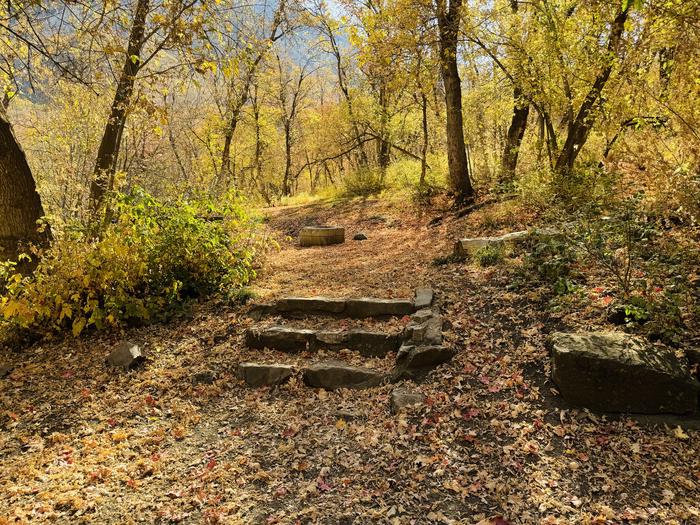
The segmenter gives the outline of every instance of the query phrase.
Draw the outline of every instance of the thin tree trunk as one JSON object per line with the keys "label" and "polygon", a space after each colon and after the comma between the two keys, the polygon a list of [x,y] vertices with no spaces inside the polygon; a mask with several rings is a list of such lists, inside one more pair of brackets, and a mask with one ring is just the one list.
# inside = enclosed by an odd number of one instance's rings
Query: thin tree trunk
{"label": "thin tree trunk", "polygon": [[425,183],[427,171],[427,156],[429,144],[429,134],[427,112],[427,98],[424,92],[421,91],[422,128],[422,136],[421,161],[421,173],[419,182],[419,186],[422,190],[425,186]]}
{"label": "thin tree trunk", "polygon": [[379,104],[381,113],[380,120],[379,137],[377,145],[377,154],[378,164],[380,171],[380,180],[383,185],[385,179],[387,170],[390,162],[390,153],[391,147],[390,142],[387,138],[388,128],[387,116],[388,112],[387,107],[387,90],[385,81],[381,78],[379,88]]}
{"label": "thin tree trunk", "polygon": [[146,19],[149,9],[149,0],[138,0],[128,43],[127,54],[122,72],[118,82],[117,88],[111,110],[98,151],[90,194],[90,205],[93,213],[100,209],[105,195],[111,188],[122,136],[126,120],[127,112],[133,93],[136,76],[141,66],[140,56],[144,41]]}
{"label": "thin tree trunk", "polygon": [[278,4],[270,30],[270,35],[265,42],[261,43],[261,47],[250,66],[245,77],[240,97],[234,101],[231,107],[231,117],[229,123],[224,131],[224,145],[223,145],[220,176],[223,179],[232,175],[231,168],[231,150],[232,140],[240,118],[242,109],[249,99],[249,91],[257,72],[258,67],[267,53],[270,45],[280,38],[281,34],[278,33],[282,23],[284,14],[286,7],[286,2],[283,0]]}
{"label": "thin tree trunk", "polygon": [[[0,111],[0,261],[16,260],[26,243],[47,244],[51,238],[50,230],[39,231],[37,222],[44,214],[39,194],[37,193],[34,179],[25,155],[14,134],[3,107]],[[20,265],[20,270],[30,270],[32,266]]]}
{"label": "thin tree trunk", "polygon": [[445,91],[446,113],[447,150],[450,187],[455,196],[455,200],[460,204],[470,201],[474,196],[474,192],[471,182],[464,137],[462,108],[461,85],[457,61],[457,50],[460,16],[461,0],[452,0],[447,8],[445,4],[446,0],[437,0],[437,14],[440,37],[440,67]]}
{"label": "thin tree trunk", "polygon": [[608,63],[599,73],[584,100],[575,119],[569,124],[566,140],[558,157],[555,167],[556,172],[562,175],[568,175],[571,171],[578,155],[586,142],[595,120],[594,111],[604,87],[609,79],[614,63],[614,58],[618,56],[620,44],[624,30],[624,26],[627,19],[632,2],[625,3],[613,22],[607,47]]}
{"label": "thin tree trunk", "polygon": [[292,147],[291,140],[291,122],[286,122],[284,127],[285,141],[285,167],[283,181],[283,196],[291,196],[291,191],[290,179],[291,171],[291,151]]}
{"label": "thin tree trunk", "polygon": [[519,152],[526,128],[529,112],[529,104],[522,99],[522,91],[518,86],[514,86],[514,109],[510,125],[507,133],[506,142],[502,159],[501,176],[501,182],[511,182],[514,178],[518,160]]}

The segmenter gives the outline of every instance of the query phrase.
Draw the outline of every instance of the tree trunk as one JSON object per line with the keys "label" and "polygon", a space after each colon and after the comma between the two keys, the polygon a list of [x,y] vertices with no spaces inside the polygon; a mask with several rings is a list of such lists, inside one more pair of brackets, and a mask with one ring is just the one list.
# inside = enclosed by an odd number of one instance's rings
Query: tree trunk
{"label": "tree trunk", "polygon": [[[22,250],[24,243],[46,244],[51,238],[50,230],[39,231],[37,222],[44,214],[39,194],[37,193],[35,183],[25,155],[14,134],[3,108],[0,112],[0,261],[15,260]],[[20,269],[24,269],[25,265],[20,265]]]}
{"label": "tree trunk", "polygon": [[388,110],[387,91],[385,79],[380,79],[379,90],[379,104],[381,113],[380,118],[379,138],[377,144],[377,158],[380,171],[380,180],[383,185],[387,171],[390,161],[390,154],[391,146],[387,136],[388,132]]}
{"label": "tree trunk", "polygon": [[286,122],[284,127],[285,139],[285,167],[283,181],[283,196],[291,196],[291,187],[290,183],[291,171],[291,151],[292,147],[291,140],[291,122]]}
{"label": "tree trunk", "polygon": [[452,0],[448,8],[445,4],[446,0],[438,0],[437,7],[437,14],[440,37],[440,67],[445,90],[446,112],[447,151],[450,187],[458,204],[462,204],[473,199],[474,191],[471,183],[469,166],[466,151],[463,128],[461,85],[458,69],[457,58],[457,50],[460,16],[461,0]]}
{"label": "tree trunk", "polygon": [[109,118],[99,147],[90,194],[90,203],[93,213],[100,209],[106,192],[112,189],[113,179],[128,108],[131,102],[136,77],[141,65],[140,56],[144,41],[146,19],[149,9],[149,0],[138,0],[133,23],[129,37],[127,54],[121,75],[119,79]]}
{"label": "tree trunk", "polygon": [[421,161],[421,173],[419,182],[419,186],[422,190],[425,186],[425,182],[427,171],[427,156],[429,144],[429,134],[427,112],[428,106],[426,94],[422,90],[421,93],[422,126],[422,136]]}
{"label": "tree trunk", "polygon": [[558,157],[554,170],[561,175],[568,175],[571,171],[578,155],[586,142],[595,120],[594,110],[604,87],[608,80],[612,71],[615,57],[619,55],[619,48],[624,30],[624,26],[627,19],[632,2],[623,3],[623,8],[618,14],[613,22],[607,48],[608,63],[599,73],[584,100],[575,119],[569,124],[566,140]]}
{"label": "tree trunk", "polygon": [[514,89],[514,108],[511,122],[507,133],[506,142],[503,155],[501,173],[501,182],[511,182],[514,178],[518,160],[519,152],[526,128],[529,112],[529,104],[522,101],[522,91],[517,85]]}

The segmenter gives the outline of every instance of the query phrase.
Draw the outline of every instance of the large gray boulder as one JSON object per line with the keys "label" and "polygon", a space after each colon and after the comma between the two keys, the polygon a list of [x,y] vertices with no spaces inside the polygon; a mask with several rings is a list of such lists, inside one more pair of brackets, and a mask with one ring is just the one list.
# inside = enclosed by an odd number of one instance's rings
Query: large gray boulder
{"label": "large gray boulder", "polygon": [[380,384],[385,377],[382,373],[363,367],[356,367],[340,361],[326,361],[313,364],[303,370],[303,378],[305,383],[309,386],[331,390],[341,388],[367,388],[376,386]]}
{"label": "large gray boulder", "polygon": [[137,367],[145,361],[146,357],[145,353],[141,350],[140,346],[127,341],[121,341],[118,345],[109,355],[106,360],[107,364],[114,367],[126,369],[129,369]]}
{"label": "large gray boulder", "polygon": [[685,414],[697,411],[699,383],[692,378],[685,363],[678,358],[673,350],[663,346],[651,344],[640,338],[617,332],[594,332],[590,333],[556,333],[551,336],[552,358],[552,377],[564,399],[573,404],[605,412],[621,412],[651,414],[662,413]]}
{"label": "large gray boulder", "polygon": [[264,364],[248,362],[246,363],[240,363],[238,367],[237,374],[239,378],[244,380],[248,386],[255,387],[278,385],[288,380],[294,373],[294,367],[290,365],[280,364]]}
{"label": "large gray boulder", "polygon": [[285,352],[298,352],[306,350],[312,345],[315,339],[315,331],[307,329],[298,329],[279,326],[268,327],[270,328],[258,329],[249,329],[246,333],[246,343],[251,348],[263,349],[264,348],[273,349]]}

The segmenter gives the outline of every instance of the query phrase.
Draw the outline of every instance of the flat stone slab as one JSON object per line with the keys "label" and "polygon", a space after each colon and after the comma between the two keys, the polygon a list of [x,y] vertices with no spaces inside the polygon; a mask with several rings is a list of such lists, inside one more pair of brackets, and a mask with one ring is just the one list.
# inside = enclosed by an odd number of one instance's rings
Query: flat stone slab
{"label": "flat stone slab", "polygon": [[525,230],[523,231],[513,232],[500,236],[492,237],[468,238],[460,239],[455,243],[454,252],[460,255],[472,255],[479,250],[487,246],[496,245],[500,245],[508,243],[513,243],[524,240],[529,236],[529,232]]}
{"label": "flat stone slab", "polygon": [[650,414],[688,414],[697,410],[700,385],[690,374],[687,365],[676,356],[673,350],[663,346],[653,345],[640,338],[617,332],[594,332],[590,333],[556,333],[551,336],[552,354],[552,377],[564,399],[570,403],[599,411]]}
{"label": "flat stone slab", "polygon": [[141,350],[140,346],[127,341],[122,341],[109,355],[106,360],[107,364],[114,367],[128,369],[135,368],[144,362],[146,358],[145,353]]}
{"label": "flat stone slab", "polygon": [[391,402],[392,411],[395,413],[407,408],[420,406],[425,403],[425,395],[419,392],[411,391],[404,388],[397,388],[392,391],[390,403]]}
{"label": "flat stone slab", "polygon": [[293,366],[284,364],[264,364],[248,362],[239,364],[237,372],[238,377],[244,380],[248,386],[255,387],[278,385],[286,381],[293,375],[295,370]]}
{"label": "flat stone slab", "polygon": [[278,300],[274,308],[279,313],[299,312],[311,314],[338,314],[343,313],[346,307],[346,300],[341,298],[318,297],[288,297]]}
{"label": "flat stone slab", "polygon": [[314,351],[323,348],[338,350],[346,348],[358,352],[363,356],[372,357],[382,357],[393,351],[397,351],[402,344],[402,335],[356,329],[347,331],[333,331],[290,328],[282,326],[275,326],[261,329],[252,328],[246,334],[246,340],[249,347],[260,349],[266,348],[289,352],[298,352],[308,350]]}
{"label": "flat stone slab", "polygon": [[350,317],[359,318],[409,315],[415,311],[415,307],[413,301],[404,299],[389,299],[367,298],[351,298],[346,301],[345,314]]}
{"label": "flat stone slab", "polygon": [[357,329],[349,331],[347,335],[347,340],[346,347],[357,352],[366,357],[381,357],[385,356],[390,352],[397,351],[401,345],[401,336],[397,334],[390,334],[379,332],[375,332]]}
{"label": "flat stone slab", "polygon": [[363,367],[356,367],[340,361],[326,361],[313,364],[305,369],[304,368],[303,375],[304,382],[309,386],[317,388],[322,388],[330,390],[342,388],[367,388],[378,386],[385,377],[382,373]]}
{"label": "flat stone slab", "polygon": [[285,297],[278,299],[275,303],[253,305],[248,311],[249,316],[258,319],[265,315],[277,314],[286,315],[329,315],[339,317],[361,318],[374,317],[400,316],[409,315],[419,309],[431,306],[433,299],[433,291],[429,288],[418,288],[414,299],[387,299],[366,297],[354,298],[337,298],[320,296],[310,297]]}
{"label": "flat stone slab", "polygon": [[299,352],[307,350],[315,342],[315,331],[307,329],[298,329],[279,326],[275,326],[263,329],[249,329],[246,333],[246,343],[251,348],[261,349],[266,348],[278,350],[286,352]]}

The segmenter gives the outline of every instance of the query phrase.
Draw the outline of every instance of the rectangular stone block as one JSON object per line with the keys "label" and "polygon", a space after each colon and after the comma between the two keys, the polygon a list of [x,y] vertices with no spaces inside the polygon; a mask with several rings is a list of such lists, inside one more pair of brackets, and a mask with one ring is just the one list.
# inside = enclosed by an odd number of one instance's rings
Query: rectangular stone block
{"label": "rectangular stone block", "polygon": [[276,311],[280,313],[288,313],[293,312],[305,314],[340,314],[346,309],[346,299],[322,297],[318,296],[316,297],[288,297],[279,299],[275,306]]}
{"label": "rectangular stone block", "polygon": [[315,331],[306,329],[297,329],[278,326],[262,329],[251,329],[246,332],[246,343],[251,348],[261,349],[265,348],[278,350],[286,352],[297,352],[306,350],[312,345],[315,338]]}
{"label": "rectangular stone block", "polygon": [[392,316],[400,316],[409,315],[415,311],[414,302],[406,299],[388,299],[366,298],[353,298],[347,300],[345,315],[356,318]]}

